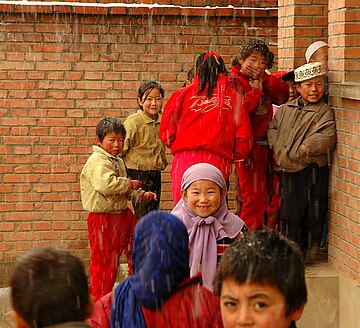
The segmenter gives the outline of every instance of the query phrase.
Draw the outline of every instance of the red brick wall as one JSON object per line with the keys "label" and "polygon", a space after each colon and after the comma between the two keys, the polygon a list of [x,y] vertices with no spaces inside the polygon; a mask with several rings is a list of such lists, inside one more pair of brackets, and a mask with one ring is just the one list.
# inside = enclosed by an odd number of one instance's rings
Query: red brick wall
{"label": "red brick wall", "polygon": [[328,9],[327,0],[279,0],[279,20],[278,24],[279,28],[278,32],[279,62],[279,67],[283,69],[293,69],[305,63],[305,52],[307,48],[312,42],[321,40],[327,42],[327,11]]}
{"label": "red brick wall", "polygon": [[[276,53],[277,39],[277,9],[266,10],[246,9],[198,9],[162,8],[158,9],[93,6],[33,6],[0,4],[0,119],[0,261],[10,261],[20,254],[36,246],[46,244],[67,246],[86,259],[89,255],[87,236],[86,215],[81,206],[79,190],[79,174],[90,152],[98,120],[105,115],[114,115],[124,118],[136,109],[136,90],[143,79],[155,79],[161,82],[166,91],[166,98],[183,84],[187,71],[193,64],[197,54],[208,49],[217,50],[229,65],[231,56],[238,52],[239,44],[248,36],[259,36],[266,40]],[[162,209],[171,209],[169,174],[165,172],[162,202]]]}
{"label": "red brick wall", "polygon": [[332,177],[330,183],[330,230],[329,239],[330,243],[329,254],[329,261],[345,274],[360,283],[360,155],[360,44],[360,30],[359,26],[360,16],[360,9],[358,1],[350,0],[329,0],[329,63],[331,84],[330,89],[331,101],[336,117],[338,142],[332,170]]}

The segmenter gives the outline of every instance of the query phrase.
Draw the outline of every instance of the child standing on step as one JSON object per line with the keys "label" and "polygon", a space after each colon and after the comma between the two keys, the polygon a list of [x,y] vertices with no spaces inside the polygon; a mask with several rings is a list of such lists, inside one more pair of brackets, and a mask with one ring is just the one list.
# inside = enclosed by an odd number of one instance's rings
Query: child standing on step
{"label": "child standing on step", "polygon": [[324,76],[326,72],[320,63],[309,63],[299,67],[295,71],[295,80],[300,97],[289,102],[282,106],[269,124],[268,135],[269,144],[275,155],[276,163],[280,171],[280,186],[281,204],[280,211],[281,229],[284,234],[299,244],[304,253],[310,248],[316,254],[319,249],[323,226],[326,221],[328,196],[328,176],[329,172],[328,161],[330,154],[336,144],[336,130],[333,110],[324,101]]}

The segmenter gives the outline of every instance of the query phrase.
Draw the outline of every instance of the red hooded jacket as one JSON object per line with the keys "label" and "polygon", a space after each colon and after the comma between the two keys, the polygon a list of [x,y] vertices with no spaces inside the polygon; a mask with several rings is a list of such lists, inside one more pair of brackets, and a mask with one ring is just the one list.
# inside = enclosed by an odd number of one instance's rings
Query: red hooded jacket
{"label": "red hooded jacket", "polygon": [[251,150],[253,142],[252,130],[247,112],[243,107],[242,97],[237,94],[230,86],[227,76],[223,74],[218,74],[218,81],[210,98],[207,97],[206,90],[198,94],[199,84],[199,78],[194,78],[192,84],[173,93],[170,97],[165,106],[161,121],[159,134],[162,141],[171,151],[173,155],[180,151],[185,151],[197,149],[205,150],[223,157],[229,161],[243,159],[248,155]]}

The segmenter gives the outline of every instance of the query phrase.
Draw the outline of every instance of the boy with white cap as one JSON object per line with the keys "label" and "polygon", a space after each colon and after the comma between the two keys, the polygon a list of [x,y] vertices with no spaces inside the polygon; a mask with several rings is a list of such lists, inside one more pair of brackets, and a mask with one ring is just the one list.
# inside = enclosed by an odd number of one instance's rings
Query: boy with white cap
{"label": "boy with white cap", "polygon": [[297,90],[301,96],[281,106],[269,125],[267,134],[269,145],[273,150],[276,162],[281,172],[280,181],[281,206],[280,210],[281,226],[283,233],[299,244],[305,255],[308,248],[316,250],[320,243],[323,225],[326,218],[328,195],[328,160],[330,151],[336,146],[336,131],[333,111],[324,101],[324,81],[323,77],[326,73],[322,66],[319,62],[304,64],[295,70],[295,79]]}
{"label": "boy with white cap", "polygon": [[325,72],[324,79],[324,85],[325,91],[324,100],[327,104],[328,102],[328,81],[327,77],[328,71],[328,45],[326,42],[322,41],[316,41],[311,44],[307,49],[305,53],[306,62],[308,63],[315,62],[320,62]]}

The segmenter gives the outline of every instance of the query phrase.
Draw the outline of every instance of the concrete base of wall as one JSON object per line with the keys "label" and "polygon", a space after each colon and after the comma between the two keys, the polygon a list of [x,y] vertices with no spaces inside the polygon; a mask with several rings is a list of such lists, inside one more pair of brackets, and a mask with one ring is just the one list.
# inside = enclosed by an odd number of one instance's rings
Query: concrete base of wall
{"label": "concrete base of wall", "polygon": [[298,328],[316,327],[329,328],[342,328],[357,327],[360,321],[360,287],[353,281],[339,275],[332,266],[327,263],[317,263],[306,267],[306,276],[308,291],[308,301],[305,307],[302,318],[297,323]]}
{"label": "concrete base of wall", "polygon": [[308,292],[308,301],[305,307],[301,320],[298,321],[297,326],[299,328],[313,327],[332,328],[339,328],[339,278],[337,273],[326,263],[317,263],[306,267],[306,280]]}
{"label": "concrete base of wall", "polygon": [[360,286],[353,281],[344,277],[340,276],[339,279],[339,328],[359,327],[360,323]]}

